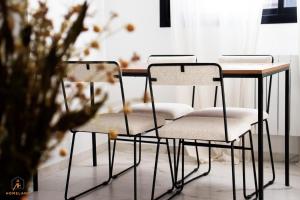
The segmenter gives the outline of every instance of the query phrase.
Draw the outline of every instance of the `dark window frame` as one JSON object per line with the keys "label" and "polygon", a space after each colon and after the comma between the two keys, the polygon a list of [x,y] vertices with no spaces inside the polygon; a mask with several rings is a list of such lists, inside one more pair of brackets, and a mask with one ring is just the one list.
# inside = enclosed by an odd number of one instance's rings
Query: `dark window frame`
{"label": "dark window frame", "polygon": [[284,0],[278,0],[278,8],[263,9],[261,24],[268,24],[287,23],[297,23],[297,7],[284,7]]}
{"label": "dark window frame", "polygon": [[160,0],[160,27],[171,27],[171,21],[170,0]]}

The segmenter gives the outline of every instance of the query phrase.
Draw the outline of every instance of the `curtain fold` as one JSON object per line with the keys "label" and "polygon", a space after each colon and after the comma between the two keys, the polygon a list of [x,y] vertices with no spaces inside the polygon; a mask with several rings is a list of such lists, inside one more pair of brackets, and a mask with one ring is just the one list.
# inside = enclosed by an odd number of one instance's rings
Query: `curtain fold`
{"label": "curtain fold", "polygon": [[[171,27],[173,35],[173,41],[175,52],[179,54],[194,54],[198,57],[198,62],[218,62],[218,57],[222,55],[235,54],[255,54],[262,13],[262,0],[188,0],[184,1],[180,0],[172,0],[171,5]],[[255,103],[255,99],[254,90],[255,84],[254,80],[240,79],[225,79],[226,106],[241,107],[254,107]],[[197,88],[195,105],[197,109],[213,106],[214,92],[213,88],[202,88]],[[223,160],[228,160],[225,151],[217,151],[214,157]],[[181,102],[184,100],[181,94],[185,93],[183,88],[177,90],[177,95]],[[194,156],[194,151],[189,147],[188,152]],[[203,161],[207,160],[204,156]]]}

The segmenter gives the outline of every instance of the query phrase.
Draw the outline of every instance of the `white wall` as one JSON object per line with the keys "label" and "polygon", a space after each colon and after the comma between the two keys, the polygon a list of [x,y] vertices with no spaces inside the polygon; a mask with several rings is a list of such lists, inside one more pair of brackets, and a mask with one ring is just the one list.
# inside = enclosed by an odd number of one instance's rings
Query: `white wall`
{"label": "white wall", "polygon": [[261,25],[257,48],[257,53],[263,54],[282,55],[294,55],[298,54],[298,24],[296,23],[291,23],[289,24],[265,24]]}

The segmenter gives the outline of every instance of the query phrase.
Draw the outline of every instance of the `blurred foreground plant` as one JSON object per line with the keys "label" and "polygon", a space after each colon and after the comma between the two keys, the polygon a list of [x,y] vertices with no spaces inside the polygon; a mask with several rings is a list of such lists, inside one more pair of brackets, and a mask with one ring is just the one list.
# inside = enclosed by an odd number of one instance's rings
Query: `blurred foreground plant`
{"label": "blurred foreground plant", "polygon": [[[111,21],[118,16],[113,12],[107,23],[103,27],[94,24],[89,27],[83,23],[87,15],[88,6],[86,2],[82,4],[71,7],[65,15],[58,32],[54,31],[53,22],[47,17],[48,9],[46,3],[39,2],[37,10],[29,11],[28,0],[0,0],[0,6],[0,170],[0,198],[9,199],[21,199],[28,189],[31,177],[36,171],[39,164],[48,158],[48,153],[63,139],[65,131],[84,124],[94,116],[106,99],[105,95],[94,105],[94,109],[90,109],[90,105],[85,101],[81,101],[81,108],[68,113],[62,110],[63,104],[57,101],[61,81],[67,72],[64,61],[74,57],[80,60],[85,56],[89,55],[90,51],[100,49],[100,40],[117,32],[110,29]],[[79,35],[88,30],[94,31],[95,38],[79,52],[75,50],[74,45]],[[13,190],[11,181],[16,177],[22,177],[24,184],[22,190]],[[75,96],[81,99],[86,98],[82,94],[82,87],[78,86]],[[127,24],[122,28],[131,33],[135,27],[131,24]],[[59,154],[66,155],[65,151],[61,150]],[[131,60],[136,60],[138,56],[134,55]],[[54,144],[49,141],[55,140]],[[127,61],[123,61],[122,66]]]}

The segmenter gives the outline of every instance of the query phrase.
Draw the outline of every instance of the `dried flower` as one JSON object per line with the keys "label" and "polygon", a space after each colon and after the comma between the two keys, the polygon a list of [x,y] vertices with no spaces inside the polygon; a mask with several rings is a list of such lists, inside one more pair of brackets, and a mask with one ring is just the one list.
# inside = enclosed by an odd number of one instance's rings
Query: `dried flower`
{"label": "dried flower", "polygon": [[93,31],[97,33],[101,32],[102,30],[98,25],[94,25],[93,27]]}
{"label": "dried flower", "polygon": [[132,62],[136,62],[140,60],[140,56],[135,52],[134,52],[132,57],[131,60]]}
{"label": "dried flower", "polygon": [[84,88],[84,85],[81,83],[76,83],[76,87],[80,93],[81,92],[82,92]]}
{"label": "dried flower", "polygon": [[102,91],[101,88],[97,88],[95,92],[95,95],[100,95]]}
{"label": "dried flower", "polygon": [[118,17],[118,13],[114,12],[111,12],[111,19],[116,18]]}
{"label": "dried flower", "polygon": [[88,48],[87,47],[84,51],[84,55],[87,56],[91,53],[90,52]]}
{"label": "dried flower", "polygon": [[107,82],[113,84],[115,83],[115,80],[112,72],[108,72],[106,73],[107,77]]}
{"label": "dried flower", "polygon": [[95,40],[91,42],[90,46],[95,49],[99,49],[100,47],[99,43]]}
{"label": "dried flower", "polygon": [[61,131],[57,131],[55,135],[55,137],[58,141],[62,141],[63,137],[64,139],[65,133]]}
{"label": "dried flower", "polygon": [[72,82],[76,82],[77,80],[74,76],[70,76],[69,75],[68,80]]}
{"label": "dried flower", "polygon": [[133,24],[127,24],[125,27],[125,28],[128,32],[132,32],[136,29],[135,28]]}
{"label": "dried flower", "polygon": [[[80,5],[73,6],[64,14],[58,30],[54,29],[52,21],[49,17],[48,12],[47,1],[39,0],[36,10],[30,10],[28,1],[5,0],[0,2],[0,29],[6,33],[0,35],[1,81],[6,84],[0,84],[0,93],[1,107],[0,118],[6,120],[0,120],[0,148],[1,156],[10,158],[17,161],[5,166],[4,159],[0,160],[1,172],[0,185],[5,185],[9,188],[9,180],[17,175],[25,178],[24,191],[28,191],[29,175],[36,170],[37,165],[49,158],[49,152],[59,145],[64,137],[64,133],[88,122],[104,104],[109,95],[99,89],[95,90],[96,96],[93,108],[85,95],[85,86],[80,83],[76,85],[75,91],[70,89],[65,90],[66,100],[70,109],[62,109],[64,105],[61,95],[61,80],[66,80],[77,83],[76,76],[66,77],[69,67],[64,61],[71,60],[83,60],[85,56],[89,55],[91,50],[100,49],[102,44],[94,41],[108,37],[99,37],[101,34],[92,34],[93,36],[85,46],[77,46],[77,40],[83,32],[89,30],[83,22],[89,17],[87,0]],[[115,31],[110,29],[112,19],[118,17],[117,13],[112,13],[104,27],[96,26],[90,28],[92,32],[99,33],[106,31],[108,36],[125,29],[122,27]],[[114,84],[116,71],[113,70],[107,73],[107,81]],[[68,154],[66,148],[59,148],[57,153],[62,157]],[[97,70],[102,70],[99,76],[106,75],[106,68],[102,64]],[[111,129],[110,138],[117,138],[118,132]],[[10,94],[23,101],[10,101],[10,96],[6,94]],[[27,200],[29,196],[23,196],[21,200]],[[52,145],[51,139],[55,139],[55,144]],[[18,75],[17,85],[14,77]],[[16,123],[22,119],[25,123]],[[128,31],[135,29],[128,26]],[[7,146],[13,147],[7,150]],[[23,91],[18,93],[13,91]],[[26,147],[26,152],[22,150]]]}
{"label": "dried flower", "polygon": [[83,6],[79,4],[77,5],[76,5],[71,8],[71,12],[78,13],[81,11],[82,7]]}
{"label": "dried flower", "polygon": [[108,135],[109,133],[109,138],[110,140],[114,140],[117,139],[118,135],[118,132],[116,130],[112,129],[110,129]]}
{"label": "dried flower", "polygon": [[132,107],[131,109],[130,103],[126,103],[123,109],[124,113],[128,114],[132,112]]}
{"label": "dried flower", "polygon": [[144,103],[148,103],[151,102],[151,98],[148,92],[145,92],[143,97],[143,101]]}
{"label": "dried flower", "polygon": [[127,68],[129,64],[128,62],[122,59],[119,59],[119,63],[121,68]]}
{"label": "dried flower", "polygon": [[59,154],[61,157],[65,157],[68,153],[67,149],[66,148],[62,148],[59,150]]}
{"label": "dried flower", "polygon": [[85,32],[89,30],[85,25],[82,29],[83,32]]}
{"label": "dried flower", "polygon": [[101,71],[105,69],[105,65],[101,63],[102,64],[98,64],[97,67],[96,65],[97,71]]}

